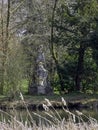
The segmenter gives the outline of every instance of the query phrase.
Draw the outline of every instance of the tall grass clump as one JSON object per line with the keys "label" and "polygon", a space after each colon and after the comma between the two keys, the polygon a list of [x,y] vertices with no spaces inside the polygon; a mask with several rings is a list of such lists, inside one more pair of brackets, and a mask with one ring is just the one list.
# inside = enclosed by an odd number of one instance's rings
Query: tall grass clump
{"label": "tall grass clump", "polygon": [[[75,113],[75,114],[70,111],[67,106],[67,104],[64,98],[62,96],[61,100],[62,102],[62,107],[63,111],[67,114],[67,117],[61,117],[61,116],[58,112],[53,106],[51,102],[47,99],[45,99],[45,103],[43,105],[44,111],[43,111],[45,115],[43,116],[37,113],[32,111],[32,115],[33,114],[38,117],[39,120],[37,124],[35,120],[34,120],[31,114],[31,112],[29,112],[28,108],[25,102],[22,94],[20,93],[21,100],[22,100],[26,108],[26,109],[28,116],[29,120],[28,118],[25,122],[17,120],[18,119],[14,118],[16,117],[9,114],[8,113],[1,110],[0,109],[1,114],[5,114],[8,115],[9,119],[7,121],[3,118],[0,122],[0,130],[98,130],[98,124],[97,120],[91,117],[89,117],[85,115],[81,112],[77,110]],[[84,117],[87,120],[85,121],[84,122]]]}

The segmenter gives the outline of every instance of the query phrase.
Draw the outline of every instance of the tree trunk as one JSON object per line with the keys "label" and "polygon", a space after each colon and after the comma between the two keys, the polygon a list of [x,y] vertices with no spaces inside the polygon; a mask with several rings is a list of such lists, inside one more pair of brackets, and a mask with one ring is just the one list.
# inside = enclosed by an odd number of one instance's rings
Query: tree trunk
{"label": "tree trunk", "polygon": [[64,84],[61,72],[60,71],[59,64],[56,63],[57,72],[59,77],[60,87],[61,85],[60,91],[64,92]]}
{"label": "tree trunk", "polygon": [[0,94],[3,94],[3,92],[5,81],[5,76],[4,78],[5,74],[5,66],[7,54],[8,46],[9,31],[8,28],[9,28],[10,14],[10,0],[7,1],[7,10],[6,25],[6,31],[4,35],[4,29],[3,31],[4,26],[4,22],[3,18],[4,20],[3,16],[4,18],[3,14],[4,2],[4,0],[2,0],[2,1],[1,5],[2,3],[1,7],[2,5],[1,10],[1,23],[2,37],[1,35],[2,39],[1,38],[2,46],[2,50],[3,54],[2,61],[1,76],[0,87]]}
{"label": "tree trunk", "polygon": [[81,44],[80,42],[79,54],[78,61],[76,74],[75,83],[76,90],[79,91],[81,90],[81,84],[83,71],[83,65],[84,63],[83,64],[84,60],[85,49],[84,44]]}
{"label": "tree trunk", "polygon": [[[3,12],[4,5],[4,1],[2,0],[1,5],[1,44],[0,48],[4,54],[4,29],[3,31],[4,25]],[[3,94],[4,78],[4,56],[2,56],[1,59],[2,59],[1,64],[2,65],[0,69],[0,74],[1,72],[0,77],[0,94]]]}
{"label": "tree trunk", "polygon": [[54,46],[53,41],[54,37],[53,39],[54,33],[54,20],[56,7],[58,0],[55,0],[52,14],[51,23],[51,38],[50,45],[50,49],[52,56],[53,60],[54,58],[55,66],[56,64],[57,73],[59,77],[60,87],[61,85],[60,90],[63,91],[64,91],[64,84],[62,78],[62,74],[60,73],[60,69],[58,59],[57,60],[54,50]]}

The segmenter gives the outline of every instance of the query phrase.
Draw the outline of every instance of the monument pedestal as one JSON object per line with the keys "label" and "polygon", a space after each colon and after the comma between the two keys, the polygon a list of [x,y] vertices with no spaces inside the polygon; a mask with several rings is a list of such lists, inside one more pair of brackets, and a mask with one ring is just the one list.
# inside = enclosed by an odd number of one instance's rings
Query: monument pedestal
{"label": "monument pedestal", "polygon": [[38,95],[39,94],[46,94],[45,87],[41,86],[37,86]]}
{"label": "monument pedestal", "polygon": [[51,87],[44,87],[42,86],[36,87],[32,86],[34,87],[29,87],[29,94],[32,95],[40,95],[38,94],[43,95],[49,95],[53,94],[53,91]]}
{"label": "monument pedestal", "polygon": [[29,86],[29,90],[28,90],[30,95],[37,95],[37,87],[35,86]]}

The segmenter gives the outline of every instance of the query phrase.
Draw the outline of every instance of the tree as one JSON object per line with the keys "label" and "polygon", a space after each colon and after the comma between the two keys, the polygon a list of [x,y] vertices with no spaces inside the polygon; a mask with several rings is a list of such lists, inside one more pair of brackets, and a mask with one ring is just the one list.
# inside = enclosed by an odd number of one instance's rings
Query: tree
{"label": "tree", "polygon": [[[50,56],[49,51],[49,37],[50,35],[49,30],[49,26],[47,16],[49,10],[45,7],[47,6],[49,1],[47,1],[41,0],[43,1],[28,0],[24,8],[27,12],[27,14],[26,18],[28,19],[27,24],[26,22],[24,29],[23,27],[24,33],[22,34],[23,40],[22,38],[22,43],[24,50],[24,51],[26,54],[26,59],[28,63],[27,66],[27,74],[26,74],[28,82],[29,82],[29,87],[34,85],[36,81],[36,61],[39,45],[44,45],[44,49],[46,56],[46,57],[49,61],[49,58],[48,53]],[[51,69],[47,67],[50,65],[49,64],[48,60],[46,63],[47,69]]]}
{"label": "tree", "polygon": [[[56,10],[57,15],[56,13],[54,24],[54,28],[56,29],[55,33],[55,37],[54,39],[57,46],[57,44],[60,46],[62,44],[67,47],[71,45],[71,46],[75,46],[77,52],[78,49],[78,55],[76,68],[75,83],[76,90],[80,91],[82,82],[83,81],[84,65],[84,57],[86,49],[90,46],[91,40],[91,31],[94,32],[96,24],[95,17],[97,16],[97,12],[98,10],[96,4],[97,6],[97,2],[96,0],[92,1],[87,1],[89,0],[84,1],[78,0],[80,1],[76,0],[73,2],[70,1],[66,2],[59,2],[58,6]],[[73,50],[73,47],[72,48]]]}
{"label": "tree", "polygon": [[[2,61],[2,65],[0,66],[2,66],[1,75],[2,79],[1,77],[0,89],[1,87],[0,91],[1,89],[0,93],[3,94],[3,88],[4,84],[5,80],[4,82],[5,78],[4,80],[5,70],[6,59],[7,57],[8,45],[9,31],[8,30],[9,26],[10,14],[10,0],[7,1],[7,10],[6,15],[7,13],[6,18],[6,23],[4,23],[4,17],[3,19],[4,12],[4,8],[3,10],[4,6],[4,1],[2,0],[1,5],[1,29],[2,27],[1,31],[2,29],[1,34],[2,44],[1,42],[2,45],[1,46],[3,55],[2,59],[1,63]],[[5,31],[4,29],[5,27]]]}
{"label": "tree", "polygon": [[[17,90],[19,90],[19,86],[20,86],[21,79],[23,72],[22,66],[23,60],[22,61],[23,55],[21,45],[18,45],[20,41],[18,40],[20,39],[14,31],[18,29],[14,28],[16,27],[12,28],[13,24],[14,26],[13,16],[11,12],[13,8],[12,4],[10,0],[6,1],[4,1],[2,0],[1,5],[1,33],[0,31],[1,37],[0,48],[1,53],[0,58],[1,69],[0,78],[0,92],[1,94],[10,93],[14,95],[16,94]],[[21,53],[18,52],[19,49]],[[7,9],[7,10],[5,9],[6,7]]]}

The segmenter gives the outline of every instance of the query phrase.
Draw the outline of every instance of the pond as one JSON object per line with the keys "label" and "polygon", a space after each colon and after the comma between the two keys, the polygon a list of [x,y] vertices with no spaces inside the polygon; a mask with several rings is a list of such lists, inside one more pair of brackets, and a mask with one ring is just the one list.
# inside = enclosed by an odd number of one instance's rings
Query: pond
{"label": "pond", "polygon": [[[31,111],[26,110],[28,111],[24,110],[9,110],[5,111],[1,111],[0,114],[0,121],[4,120],[5,119],[6,121],[15,119],[23,122],[28,121],[29,123],[32,119],[33,120],[38,124],[41,118],[43,121],[49,120],[53,121],[55,117],[59,119],[61,118],[59,117],[63,118],[66,117],[64,118],[68,118],[68,114],[63,110],[58,110],[54,111],[56,110],[51,110],[47,112],[45,111],[33,111],[29,110]],[[86,116],[91,117],[96,119],[97,121],[98,119],[98,109],[96,108],[97,109],[93,108],[95,109],[90,109],[86,108],[88,109],[80,109],[79,111],[83,113],[83,114],[82,116],[85,121],[88,119],[84,117],[87,117]],[[69,112],[76,113],[76,110],[72,110]],[[83,115],[87,115],[85,116]]]}

